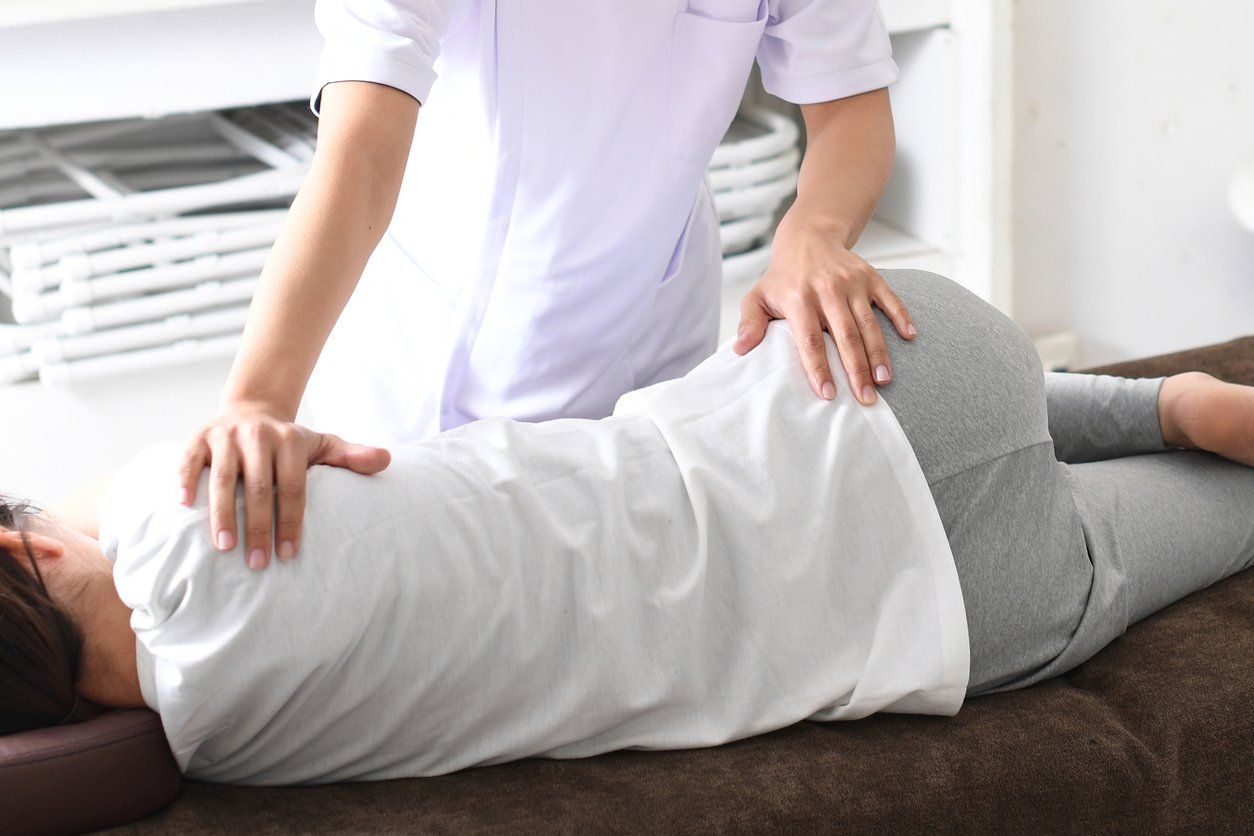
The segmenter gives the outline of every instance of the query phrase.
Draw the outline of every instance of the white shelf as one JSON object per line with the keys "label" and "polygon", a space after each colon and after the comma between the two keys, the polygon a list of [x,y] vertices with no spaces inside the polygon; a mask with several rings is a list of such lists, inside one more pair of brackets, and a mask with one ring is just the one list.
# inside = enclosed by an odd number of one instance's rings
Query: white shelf
{"label": "white shelf", "polygon": [[895,264],[915,258],[928,260],[944,255],[944,251],[939,247],[924,241],[885,221],[875,218],[870,221],[853,250],[877,268],[890,263]]}
{"label": "white shelf", "polygon": [[[312,0],[65,0],[0,0],[0,78],[4,79],[4,108],[0,110],[0,130],[218,109],[306,98],[313,80],[323,40],[314,25]],[[230,60],[223,60],[223,44],[229,44]]]}
{"label": "white shelf", "polygon": [[185,9],[209,6],[237,4],[247,2],[258,2],[258,0],[0,0],[0,27],[17,26],[107,17],[116,15]]}
{"label": "white shelf", "polygon": [[953,14],[953,0],[881,0],[881,7],[890,33],[897,34],[941,26],[950,25]]}

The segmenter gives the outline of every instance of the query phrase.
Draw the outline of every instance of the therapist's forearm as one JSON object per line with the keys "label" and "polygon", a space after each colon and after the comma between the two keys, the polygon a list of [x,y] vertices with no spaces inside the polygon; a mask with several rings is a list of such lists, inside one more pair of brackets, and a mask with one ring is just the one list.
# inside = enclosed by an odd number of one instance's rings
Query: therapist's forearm
{"label": "therapist's forearm", "polygon": [[873,213],[892,171],[895,149],[893,122],[887,88],[843,99],[801,106],[806,126],[807,147],[800,171],[796,200],[780,224],[785,227],[798,226],[831,235],[849,249],[856,242]]}
{"label": "therapist's forearm", "polygon": [[322,92],[317,147],[311,169],[295,199],[261,275],[238,352],[222,394],[223,409],[242,403],[260,407],[270,414],[292,421],[325,341],[356,286],[366,262],[380,240],[394,211],[419,109],[417,100],[393,88],[364,82],[341,82],[327,85]]}

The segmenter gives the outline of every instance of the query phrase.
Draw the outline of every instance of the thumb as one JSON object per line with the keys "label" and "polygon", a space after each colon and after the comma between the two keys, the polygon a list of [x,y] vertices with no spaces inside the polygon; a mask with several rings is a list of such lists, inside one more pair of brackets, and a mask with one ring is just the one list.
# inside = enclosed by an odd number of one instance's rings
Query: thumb
{"label": "thumb", "polygon": [[741,306],[741,317],[736,337],[733,343],[733,350],[738,354],[742,355],[759,345],[764,337],[767,326],[772,318],[765,308],[764,302],[756,292],[751,292],[744,300]]}
{"label": "thumb", "polygon": [[390,452],[384,448],[346,442],[339,437],[332,434],[321,434],[319,442],[309,460],[309,465],[320,464],[348,469],[360,474],[369,475],[382,471],[390,464]]}

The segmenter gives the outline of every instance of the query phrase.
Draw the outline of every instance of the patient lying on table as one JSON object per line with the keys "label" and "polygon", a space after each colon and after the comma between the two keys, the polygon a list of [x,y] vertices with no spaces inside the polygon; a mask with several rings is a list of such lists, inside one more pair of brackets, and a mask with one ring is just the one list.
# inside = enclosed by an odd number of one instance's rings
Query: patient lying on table
{"label": "patient lying on table", "polygon": [[232,783],[285,784],[431,775],[530,756],[581,757],[626,747],[677,748],[716,745],[809,719],[853,719],[879,711],[953,714],[969,691],[976,637],[968,634],[969,583],[959,570],[926,475],[888,401],[860,406],[841,377],[833,402],[812,397],[787,326],[777,322],[760,349],[740,358],[725,347],[687,377],[624,396],[611,418],[531,424],[491,419],[393,450],[392,467],[372,477],[320,466],[309,472],[302,552],[254,572],[238,554],[216,552],[209,540],[203,487],[193,508],[178,503],[173,488],[180,447],[161,445],[146,450],[122,470],[105,495],[98,539],[74,531],[51,515],[0,504],[0,733],[58,723],[81,698],[111,706],[148,706],[159,712],[177,763],[191,778]]}

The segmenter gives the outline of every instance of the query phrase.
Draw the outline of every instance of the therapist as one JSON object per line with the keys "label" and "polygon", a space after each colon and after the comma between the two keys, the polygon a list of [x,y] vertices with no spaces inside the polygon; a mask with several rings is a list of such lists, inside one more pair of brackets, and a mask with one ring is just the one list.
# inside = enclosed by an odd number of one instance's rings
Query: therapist
{"label": "therapist", "polygon": [[[210,527],[220,550],[239,547],[234,495],[240,478],[245,491],[244,555],[255,569],[299,549],[306,468],[320,462],[372,474],[388,465],[387,445],[422,437],[486,416],[527,420],[607,416],[622,393],[686,373],[713,351],[718,333],[721,263],[718,220],[704,172],[740,103],[755,56],[767,91],[802,106],[808,140],[796,199],[775,233],[771,265],[743,300],[735,351],[751,351],[773,318],[788,319],[816,397],[835,396],[821,331],[831,332],[857,399],[870,404],[892,369],[872,306],[881,308],[906,340],[915,334],[906,309],[875,270],[850,250],[874,210],[892,167],[894,139],[887,87],[898,75],[876,0],[639,0],[605,3],[570,0],[318,0],[315,16],[326,42],[311,106],[320,118],[316,155],[263,272],[221,403],[221,414],[190,439],[180,473],[180,492],[191,503],[203,468],[210,467]],[[303,398],[304,420],[362,443],[301,431],[293,422]]]}

